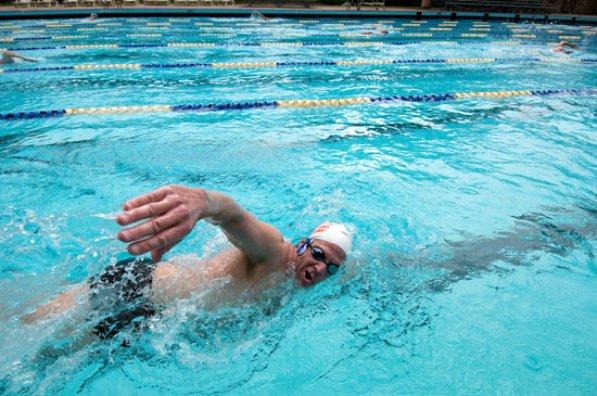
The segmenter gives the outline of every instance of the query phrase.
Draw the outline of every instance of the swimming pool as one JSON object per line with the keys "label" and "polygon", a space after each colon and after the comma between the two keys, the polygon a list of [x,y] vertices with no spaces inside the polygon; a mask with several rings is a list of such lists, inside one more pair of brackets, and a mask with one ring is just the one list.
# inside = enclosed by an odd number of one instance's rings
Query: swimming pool
{"label": "swimming pool", "polygon": [[[213,393],[371,393],[432,394],[475,393],[592,394],[597,387],[596,296],[596,214],[595,27],[461,20],[382,20],[316,20],[278,19],[261,23],[238,18],[120,18],[84,23],[79,20],[4,21],[0,23],[0,45],[43,60],[39,64],[2,65],[0,116],[0,269],[0,393],[164,394]],[[39,326],[22,326],[18,316],[125,255],[112,217],[125,199],[171,182],[225,191],[260,218],[277,226],[290,239],[303,236],[323,219],[346,222],[356,230],[353,257],[337,278],[303,291],[288,283],[247,305],[203,310],[200,295],[177,304],[175,314],[151,320],[147,331],[122,335],[116,340],[75,346],[87,325],[71,317],[54,319]],[[204,223],[167,257],[182,263],[216,252],[226,241],[215,228]],[[563,38],[581,43],[580,51],[571,57],[554,54],[549,45]]]}

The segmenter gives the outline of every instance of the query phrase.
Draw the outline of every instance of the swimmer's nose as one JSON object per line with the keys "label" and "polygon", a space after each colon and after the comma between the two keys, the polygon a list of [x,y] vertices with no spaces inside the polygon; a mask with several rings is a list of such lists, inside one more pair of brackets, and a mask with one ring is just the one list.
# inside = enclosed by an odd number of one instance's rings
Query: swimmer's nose
{"label": "swimmer's nose", "polygon": [[320,281],[325,278],[326,271],[326,267],[324,263],[318,262],[316,262],[318,263],[309,268],[310,272],[309,276],[312,280],[313,283],[316,283]]}

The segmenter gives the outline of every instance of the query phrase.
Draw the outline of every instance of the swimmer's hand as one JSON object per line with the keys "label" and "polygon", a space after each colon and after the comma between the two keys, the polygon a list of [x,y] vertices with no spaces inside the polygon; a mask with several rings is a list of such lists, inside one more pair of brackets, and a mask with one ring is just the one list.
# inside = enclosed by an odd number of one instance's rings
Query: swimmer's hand
{"label": "swimmer's hand", "polygon": [[189,188],[182,186],[170,185],[130,200],[123,205],[124,212],[118,215],[116,219],[121,226],[132,226],[118,233],[118,238],[122,241],[128,243],[128,252],[134,255],[140,255],[150,251],[154,262],[160,261],[163,255],[189,234],[199,220],[205,219],[220,227],[231,243],[245,254],[249,262],[270,265],[274,268],[279,268],[282,262],[287,262],[290,254],[295,251],[277,229],[269,224],[260,221],[243,209],[231,198],[220,192]]}
{"label": "swimmer's hand", "polygon": [[122,241],[129,244],[127,248],[128,252],[133,255],[139,255],[150,252],[154,262],[160,261],[163,255],[189,234],[199,220],[209,215],[209,199],[207,191],[200,189],[194,189],[176,185],[170,185],[132,199],[126,202],[123,206],[124,212],[117,216],[116,221],[122,226],[127,226],[142,220],[148,220],[118,232],[118,238]]}

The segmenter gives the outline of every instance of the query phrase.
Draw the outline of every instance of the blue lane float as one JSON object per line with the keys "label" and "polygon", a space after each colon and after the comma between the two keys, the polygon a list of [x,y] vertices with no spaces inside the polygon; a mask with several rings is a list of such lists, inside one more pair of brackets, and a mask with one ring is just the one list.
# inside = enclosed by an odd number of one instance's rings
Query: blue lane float
{"label": "blue lane float", "polygon": [[560,94],[595,94],[596,90],[592,88],[584,88],[582,89],[554,89],[480,92],[464,92],[433,94],[384,96],[376,97],[358,97],[335,99],[310,99],[262,101],[213,103],[203,104],[160,105],[122,106],[87,108],[72,108],[53,110],[15,112],[0,114],[0,120],[8,121],[45,118],[52,118],[79,115],[96,115],[168,112],[200,112],[223,111],[283,108],[299,108],[332,107],[355,105],[369,103],[412,102],[440,102],[464,99],[499,99],[518,96],[546,96]]}
{"label": "blue lane float", "polygon": [[65,108],[60,110],[52,110],[38,111],[20,112],[0,114],[0,120],[20,120],[25,119],[48,118],[53,118],[65,116],[66,112]]}

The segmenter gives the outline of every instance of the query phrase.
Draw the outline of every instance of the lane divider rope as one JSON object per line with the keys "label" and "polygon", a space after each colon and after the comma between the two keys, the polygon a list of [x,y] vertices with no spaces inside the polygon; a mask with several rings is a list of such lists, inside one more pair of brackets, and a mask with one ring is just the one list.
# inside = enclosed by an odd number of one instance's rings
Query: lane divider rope
{"label": "lane divider rope", "polygon": [[[458,44],[476,44],[480,43],[494,45],[522,45],[526,44],[518,40],[506,40],[490,41],[483,39],[476,39],[473,38],[465,40],[434,40],[428,41],[424,40],[384,41],[333,41],[311,42],[305,41],[287,42],[281,41],[277,42],[273,41],[269,42],[230,42],[226,43],[204,42],[139,43],[119,43],[89,44],[58,46],[20,47],[5,48],[6,50],[17,51],[52,50],[74,50],[97,49],[112,49],[121,48],[125,49],[144,48],[155,48],[176,47],[199,48],[232,47],[273,47],[342,46],[352,47],[357,46],[405,45],[426,43],[431,44],[457,43]],[[542,41],[541,44],[547,44],[552,43],[549,41]]]}
{"label": "lane divider rope", "polygon": [[[118,23],[86,22],[88,23],[64,23],[24,25],[16,25],[12,24],[0,26],[0,29],[31,28],[41,28],[62,29],[104,27],[113,27],[117,26],[143,28],[141,27],[150,27],[165,28],[173,26],[188,26],[221,28],[226,27],[238,29],[239,28],[255,28],[270,27],[270,24],[256,23],[197,22],[187,21],[179,21],[183,23],[164,22]],[[483,28],[506,29],[516,31],[550,31],[555,30],[549,25],[527,25],[519,23],[514,24],[495,21],[491,23],[480,23],[475,20],[472,24],[465,21],[440,21],[436,23],[426,20],[418,21],[378,21],[377,25],[381,24],[385,27],[399,26],[414,27],[439,26],[454,27],[470,27]],[[376,24],[359,21],[344,21],[344,23],[320,23],[316,26],[303,23],[287,23],[281,22],[276,24],[277,27],[292,28],[342,29],[375,27]],[[573,28],[573,30],[579,30],[589,28],[587,25]]]}
{"label": "lane divider rope", "polygon": [[202,63],[189,63],[121,64],[84,64],[69,66],[0,69],[0,73],[19,73],[38,72],[73,71],[127,69],[188,68],[240,69],[255,68],[261,68],[327,66],[347,66],[405,64],[451,64],[494,63],[498,62],[511,63],[537,62],[584,63],[592,64],[597,62],[597,58],[545,57],[521,57],[517,58],[439,58],[417,59],[341,60],[332,61],[278,62],[273,61],[253,62]]}
{"label": "lane divider rope", "polygon": [[[188,39],[197,38],[236,38],[240,40],[248,38],[256,39],[268,37],[295,39],[324,39],[367,38],[360,32],[342,32],[326,34],[305,32],[304,34],[293,32],[240,33],[233,30],[223,32],[217,31],[198,33],[194,31],[185,31],[177,30],[173,32],[159,30],[148,33],[129,33],[125,30],[119,35],[113,35],[66,34],[70,32],[57,35],[51,35],[16,37],[4,36],[0,37],[0,42],[12,43],[34,41],[53,41],[76,40],[90,38],[105,39],[119,39],[124,36],[131,39],[144,38],[153,38],[174,39],[178,37],[184,37]],[[508,34],[483,31],[454,31],[441,28],[432,28],[435,32],[415,31],[403,32],[396,29],[389,34],[379,38],[385,41],[400,40],[405,38],[438,39],[478,39],[483,38],[496,40],[511,39],[524,39],[528,42],[538,42],[564,40],[578,42],[586,38],[582,36],[570,35],[514,34]],[[367,36],[371,38],[376,36]]]}
{"label": "lane divider rope", "polygon": [[401,95],[377,97],[360,97],[333,99],[308,99],[265,101],[198,104],[122,106],[83,108],[72,108],[52,110],[15,112],[0,114],[0,120],[15,120],[45,118],[80,115],[99,115],[167,112],[196,112],[242,110],[273,108],[305,108],[343,106],[372,103],[409,102],[440,102],[452,100],[481,98],[488,99],[498,99],[519,96],[544,96],[560,94],[587,94],[592,95],[597,93],[597,89],[586,88],[581,89],[529,90],[505,91],[473,92],[462,92],[438,94],[408,95]]}
{"label": "lane divider rope", "polygon": [[[192,30],[186,31],[182,30],[162,31],[151,33],[129,33],[123,30],[121,36],[111,35],[99,35],[90,37],[105,39],[117,39],[123,36],[130,38],[138,38],[201,37],[227,38],[234,37],[240,38],[261,36],[274,37],[302,38],[306,37],[315,38],[335,38],[364,37],[363,32],[343,32],[323,34],[318,32],[306,32],[302,34],[295,32],[265,32],[261,34],[257,32],[249,33],[241,33],[231,30],[213,30],[200,33]],[[389,34],[382,37],[386,40],[399,39],[403,37],[434,38],[492,38],[496,39],[517,38],[549,40],[563,39],[575,41],[581,40],[584,36],[566,35],[554,35],[507,33],[502,33],[474,30],[456,30],[444,28],[430,28],[431,32],[425,31],[403,31],[400,27],[394,30]],[[91,35],[75,35],[64,34],[48,36],[0,37],[1,42],[16,42],[72,39],[89,38]]]}

